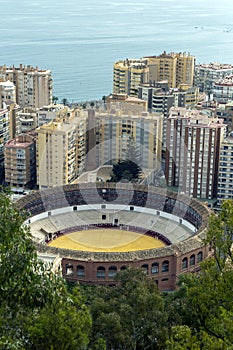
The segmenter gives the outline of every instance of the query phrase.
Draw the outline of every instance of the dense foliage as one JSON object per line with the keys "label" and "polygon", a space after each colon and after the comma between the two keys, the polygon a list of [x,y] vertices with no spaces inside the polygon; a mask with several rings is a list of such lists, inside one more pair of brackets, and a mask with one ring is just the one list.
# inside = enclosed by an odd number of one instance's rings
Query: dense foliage
{"label": "dense foliage", "polygon": [[170,293],[160,293],[154,284],[141,269],[129,269],[122,271],[117,275],[114,287],[74,286],[67,286],[63,279],[51,273],[43,264],[38,262],[37,255],[28,229],[23,223],[25,215],[16,210],[7,193],[0,192],[0,345],[0,349],[60,350],[65,349],[70,350],[87,349],[92,350],[151,349],[178,350],[189,349],[196,350],[233,349],[233,268],[232,248],[233,228],[233,205],[231,201],[226,201],[220,214],[211,216],[206,242],[211,246],[213,257],[202,263],[201,273],[181,276],[177,291]]}
{"label": "dense foliage", "polygon": [[30,234],[28,227],[23,224],[25,218],[23,213],[16,210],[7,193],[1,192],[0,195],[0,349],[30,349],[37,350],[41,349],[45,350],[66,349],[85,349],[89,341],[89,333],[91,329],[91,318],[87,307],[79,290],[74,288],[72,293],[68,292],[67,287],[63,279],[55,275],[46,268],[43,264],[38,261],[37,256]]}

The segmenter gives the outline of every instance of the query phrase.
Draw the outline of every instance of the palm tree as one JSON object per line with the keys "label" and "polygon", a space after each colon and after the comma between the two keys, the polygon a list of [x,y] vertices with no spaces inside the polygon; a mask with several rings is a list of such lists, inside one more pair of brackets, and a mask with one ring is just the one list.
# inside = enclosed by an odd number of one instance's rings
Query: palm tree
{"label": "palm tree", "polygon": [[57,98],[59,97],[53,96],[52,99],[53,104],[56,104],[59,99]]}
{"label": "palm tree", "polygon": [[64,106],[68,105],[68,101],[67,98],[63,98],[62,101],[64,105]]}

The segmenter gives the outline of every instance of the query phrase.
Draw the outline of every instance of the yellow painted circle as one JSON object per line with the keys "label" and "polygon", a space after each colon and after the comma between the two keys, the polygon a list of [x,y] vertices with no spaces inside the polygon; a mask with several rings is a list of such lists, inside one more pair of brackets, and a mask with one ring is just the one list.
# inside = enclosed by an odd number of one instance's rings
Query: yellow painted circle
{"label": "yellow painted circle", "polygon": [[59,248],[75,250],[94,252],[125,252],[143,250],[164,247],[165,243],[158,239],[145,235],[129,231],[124,230],[112,229],[102,229],[95,229],[73,232],[59,237],[48,243],[48,245]]}

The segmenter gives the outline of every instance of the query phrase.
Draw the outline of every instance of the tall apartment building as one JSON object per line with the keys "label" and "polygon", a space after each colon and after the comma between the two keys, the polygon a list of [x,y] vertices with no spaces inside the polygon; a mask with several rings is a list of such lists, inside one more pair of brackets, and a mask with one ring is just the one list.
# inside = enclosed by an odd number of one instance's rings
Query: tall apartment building
{"label": "tall apartment building", "polygon": [[130,96],[138,97],[138,87],[140,83],[144,83],[148,82],[149,69],[144,62],[140,59],[125,59],[115,63],[113,69],[113,94],[126,94]]}
{"label": "tall apartment building", "polygon": [[164,81],[153,84],[141,84],[139,87],[139,97],[145,99],[148,104],[148,110],[154,112],[158,113],[163,114],[163,151],[167,150],[166,149],[166,128],[167,120],[169,113],[171,107],[180,107],[193,108],[197,105],[199,97],[199,92],[198,88],[192,87],[187,86],[189,85],[181,85],[179,89],[177,88],[169,88],[167,81]]}
{"label": "tall apartment building", "polygon": [[190,86],[194,85],[193,84],[193,80],[195,63],[195,56],[189,54],[184,52],[182,53],[167,53],[164,51],[161,55],[157,56],[151,56],[143,57],[146,61],[149,68],[149,82],[157,82],[163,80],[167,80],[169,87],[173,88],[177,87],[181,84],[186,84]]}
{"label": "tall apartment building", "polygon": [[66,117],[53,119],[53,121],[37,128],[37,183],[40,189],[50,187],[61,186],[67,184],[74,183],[81,172],[84,166],[86,146],[85,138],[86,136],[86,124],[85,115],[82,116],[80,111],[69,111]]}
{"label": "tall apartment building", "polygon": [[27,107],[38,108],[52,103],[52,76],[50,70],[45,70],[29,66],[25,66],[21,65],[19,67],[11,66],[13,67],[8,67],[4,66],[0,66],[0,75],[2,80],[9,81],[13,82],[16,88],[16,102],[22,107],[29,106]]}
{"label": "tall apartment building", "polygon": [[25,135],[19,135],[15,138],[8,141],[5,145],[5,181],[9,186],[14,187],[33,188],[36,183],[36,145],[34,136],[23,134]]}
{"label": "tall apartment building", "polygon": [[0,109],[0,162],[1,164],[4,160],[4,147],[5,143],[9,140],[9,112],[7,108],[3,109]]}
{"label": "tall apartment building", "polygon": [[219,167],[218,186],[217,199],[217,203],[220,208],[221,205],[223,200],[229,199],[233,199],[233,134],[231,133],[228,138],[225,139],[222,143],[220,151],[220,163]]}
{"label": "tall apartment building", "polygon": [[228,101],[233,100],[233,75],[229,75],[231,76],[226,76],[225,78],[215,81],[213,85],[213,99],[219,103],[228,103]]}
{"label": "tall apartment building", "polygon": [[0,109],[3,108],[1,109],[7,108],[9,113],[8,112],[9,124],[9,139],[11,139],[15,137],[15,135],[19,133],[18,116],[18,115],[20,108],[16,103],[16,90],[15,86],[11,81],[7,80],[8,81],[1,81],[0,84]]}
{"label": "tall apartment building", "polygon": [[230,64],[211,63],[209,64],[200,64],[195,66],[194,79],[194,85],[198,87],[199,87],[200,92],[205,92],[208,94],[212,94],[213,92],[213,87],[215,82],[226,77],[226,76],[231,75],[233,74],[233,66]]}
{"label": "tall apartment building", "polygon": [[196,87],[190,87],[185,84],[181,84],[179,88],[169,88],[167,80],[151,84],[141,84],[139,87],[139,98],[147,101],[149,111],[153,111],[161,113],[161,111],[164,115],[168,114],[169,110],[172,106],[179,107],[183,107],[192,108],[196,107],[199,100],[199,89]]}
{"label": "tall apartment building", "polygon": [[218,104],[217,108],[216,109],[216,116],[223,119],[225,124],[227,125],[227,133],[231,133],[229,132],[233,131],[233,101],[231,101],[225,104]]}
{"label": "tall apartment building", "polygon": [[195,110],[188,110],[184,108],[171,108],[167,126],[167,145],[166,158],[165,175],[168,186],[172,186],[176,187],[182,192],[193,197],[209,199],[217,198],[217,190],[219,163],[219,150],[225,134],[225,127],[223,120],[203,114],[199,111]]}
{"label": "tall apartment building", "polygon": [[9,139],[13,139],[14,138],[21,133],[20,130],[20,124],[19,120],[20,108],[16,103],[9,103],[9,105],[6,105],[8,109],[9,123]]}
{"label": "tall apartment building", "polygon": [[139,115],[129,114],[125,114],[120,111],[115,112],[96,112],[92,111],[89,115],[88,120],[88,133],[87,144],[88,142],[87,167],[89,170],[105,164],[112,164],[119,160],[125,159],[125,154],[128,147],[129,138],[133,138],[136,146],[141,156],[141,165],[143,169],[156,169],[160,168],[161,158],[162,134],[163,117],[161,115],[153,113],[143,112]]}

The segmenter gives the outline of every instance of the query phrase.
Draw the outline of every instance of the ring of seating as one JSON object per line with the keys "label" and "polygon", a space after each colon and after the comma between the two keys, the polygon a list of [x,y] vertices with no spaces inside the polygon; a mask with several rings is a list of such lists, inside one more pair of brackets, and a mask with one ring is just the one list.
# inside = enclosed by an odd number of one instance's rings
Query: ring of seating
{"label": "ring of seating", "polygon": [[[83,283],[112,284],[115,273],[129,266],[144,268],[149,277],[153,278],[161,290],[175,290],[179,273],[195,272],[199,270],[201,261],[211,254],[209,247],[205,246],[204,241],[206,234],[210,212],[205,204],[181,194],[162,188],[150,187],[134,184],[129,189],[127,184],[99,183],[82,183],[58,188],[48,189],[25,196],[17,202],[18,208],[28,214],[26,222],[37,227],[41,235],[35,244],[37,250],[40,254],[60,256],[61,260],[63,277],[70,281]],[[144,233],[157,237],[166,243],[165,247],[123,252],[86,251],[58,248],[50,246],[45,240],[46,234],[57,235],[66,234],[73,231],[111,227],[116,228],[114,220],[108,218],[119,209],[122,215],[117,214],[119,219],[117,225],[131,229],[135,232]],[[167,218],[177,224],[176,230],[177,236],[167,231],[162,219]],[[183,236],[181,232],[181,224],[190,229],[190,234]],[[88,210],[92,220],[88,223],[84,220],[84,226],[80,220],[86,215]],[[62,221],[63,215],[73,215],[75,220]],[[135,216],[139,219],[131,221],[136,225],[131,225],[125,218]],[[161,220],[161,227],[155,226],[156,220]],[[63,225],[52,225],[57,221]],[[41,233],[43,221],[45,230]],[[49,220],[48,227],[44,220]],[[151,219],[155,224],[150,225]],[[150,221],[148,225],[145,218]],[[93,212],[97,213],[92,217]]]}

